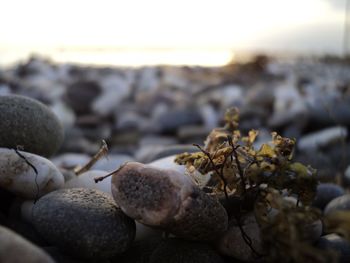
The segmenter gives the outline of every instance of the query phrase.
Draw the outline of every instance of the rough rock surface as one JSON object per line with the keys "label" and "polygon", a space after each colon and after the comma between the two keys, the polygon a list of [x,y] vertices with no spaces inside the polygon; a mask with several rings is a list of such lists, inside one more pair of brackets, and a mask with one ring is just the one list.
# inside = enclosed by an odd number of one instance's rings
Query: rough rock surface
{"label": "rough rock surface", "polygon": [[91,189],[74,188],[72,189],[64,189],[53,192],[41,198],[33,207],[33,223],[40,234],[50,243],[79,258],[99,260],[112,257],[119,253],[124,252],[131,244],[135,236],[135,223],[122,212],[117,206],[111,196],[100,191]]}

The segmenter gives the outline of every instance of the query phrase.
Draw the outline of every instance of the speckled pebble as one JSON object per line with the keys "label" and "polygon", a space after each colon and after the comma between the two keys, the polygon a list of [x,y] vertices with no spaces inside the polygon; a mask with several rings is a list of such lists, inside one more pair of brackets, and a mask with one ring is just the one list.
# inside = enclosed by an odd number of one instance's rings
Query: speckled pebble
{"label": "speckled pebble", "polygon": [[112,257],[125,251],[131,244],[135,236],[135,225],[134,221],[127,217],[117,206],[111,196],[97,190],[77,188],[71,189],[64,189],[53,192],[41,198],[33,207],[33,223],[38,231],[49,243],[58,247],[76,257],[86,259],[100,260]]}
{"label": "speckled pebble", "polygon": [[19,145],[24,151],[33,153],[47,157],[52,155],[60,148],[64,136],[63,127],[55,114],[50,109],[40,102],[30,98],[14,95],[10,95],[6,96],[0,96],[0,147],[14,148],[16,149]]}

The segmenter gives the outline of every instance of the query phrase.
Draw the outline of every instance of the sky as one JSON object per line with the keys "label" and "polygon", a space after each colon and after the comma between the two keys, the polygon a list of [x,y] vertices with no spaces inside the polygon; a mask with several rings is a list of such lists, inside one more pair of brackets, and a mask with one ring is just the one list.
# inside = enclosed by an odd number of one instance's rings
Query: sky
{"label": "sky", "polygon": [[[223,61],[233,52],[262,50],[282,52],[286,51],[308,53],[334,53],[341,54],[343,50],[343,40],[345,0],[200,0],[72,0],[0,0],[1,11],[0,16],[0,63],[10,58],[15,59],[29,52],[52,54],[60,53],[63,60],[70,56],[73,60],[85,55],[87,62],[94,59],[92,54],[115,51],[131,64],[143,59],[149,54],[151,60],[158,60],[151,54],[158,53],[163,55],[163,63],[170,62],[171,52],[180,61],[190,60],[191,54],[198,64],[205,63],[205,58],[212,61]],[[103,60],[103,56],[95,56],[96,60]]]}

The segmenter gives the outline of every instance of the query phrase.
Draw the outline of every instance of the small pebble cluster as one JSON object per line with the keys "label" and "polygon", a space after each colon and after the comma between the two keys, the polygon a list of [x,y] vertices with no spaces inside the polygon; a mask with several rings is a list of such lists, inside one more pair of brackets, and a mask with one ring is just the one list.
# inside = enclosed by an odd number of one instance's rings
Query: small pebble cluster
{"label": "small pebble cluster", "polygon": [[[243,239],[238,227],[218,199],[204,192],[186,174],[185,167],[175,164],[175,154],[198,151],[193,143],[202,144],[209,132],[222,124],[222,115],[228,107],[237,106],[241,112],[241,131],[256,129],[260,131],[256,147],[270,140],[270,132],[277,131],[284,136],[297,138],[296,159],[317,169],[320,182],[313,205],[326,214],[342,210],[350,210],[350,196],[346,189],[350,182],[350,144],[348,138],[350,123],[350,66],[340,62],[327,62],[314,59],[277,60],[261,56],[251,62],[218,68],[184,67],[102,68],[86,67],[69,64],[57,64],[41,58],[34,57],[25,62],[0,71],[0,262],[104,262],[108,263],[131,262],[253,262],[252,251]],[[337,234],[323,235],[321,221],[309,226],[305,226],[306,238],[322,249],[332,249],[340,253],[339,262],[350,262],[350,244]],[[250,237],[256,250],[262,251],[259,228],[253,216],[248,215],[244,220],[243,228]],[[108,158],[101,158],[85,171],[77,173],[100,149],[102,140],[106,141],[109,148]],[[114,171],[113,175],[97,183],[95,179]]]}

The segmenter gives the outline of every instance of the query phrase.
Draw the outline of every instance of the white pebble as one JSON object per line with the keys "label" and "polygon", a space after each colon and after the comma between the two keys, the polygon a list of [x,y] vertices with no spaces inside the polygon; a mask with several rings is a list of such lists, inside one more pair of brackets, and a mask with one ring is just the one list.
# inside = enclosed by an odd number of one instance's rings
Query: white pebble
{"label": "white pebble", "polygon": [[[20,150],[17,154],[15,150],[6,148],[0,148],[0,187],[1,187],[21,197],[28,199],[35,199],[47,193],[63,187],[64,183],[64,177],[54,164],[49,160],[37,155],[21,151]],[[36,175],[35,168],[37,172]]]}

